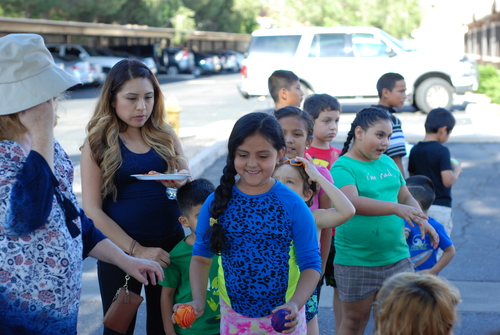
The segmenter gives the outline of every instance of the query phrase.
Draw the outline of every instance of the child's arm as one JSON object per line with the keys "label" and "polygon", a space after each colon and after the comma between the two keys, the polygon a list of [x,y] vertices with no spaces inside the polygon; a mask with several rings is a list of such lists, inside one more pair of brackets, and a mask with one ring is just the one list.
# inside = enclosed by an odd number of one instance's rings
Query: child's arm
{"label": "child's arm", "polygon": [[318,229],[330,228],[335,227],[349,220],[355,213],[355,209],[353,205],[345,195],[322,175],[317,170],[313,163],[310,155],[306,154],[307,159],[297,157],[296,159],[304,163],[306,173],[307,173],[311,180],[317,183],[321,187],[331,200],[335,208],[331,208],[326,210],[317,210],[313,213],[315,217],[316,223]]}
{"label": "child's arm", "polygon": [[421,210],[419,204],[413,197],[405,184],[400,189],[398,196],[398,203],[405,205],[413,209],[409,211],[400,211],[401,214],[395,213],[399,216],[406,220],[409,224],[413,226],[412,221],[416,222],[419,226],[420,231],[422,239],[424,239],[426,231],[428,233],[432,240],[431,244],[436,248],[438,247],[439,243],[439,236],[435,229],[428,223],[426,215],[423,219],[420,215],[416,216],[411,212],[416,210],[423,215],[425,215]]}
{"label": "child's arm", "polygon": [[[190,282],[193,300],[194,301],[187,303],[193,306],[197,318],[203,315],[206,302],[206,293],[210,268],[212,263],[212,259],[205,257],[193,255],[191,260],[190,267]],[[181,304],[176,304],[173,309],[174,313]]]}
{"label": "child's arm", "polygon": [[314,269],[306,269],[300,273],[300,275],[295,292],[288,302],[283,305],[277,307],[271,312],[274,313],[280,309],[285,309],[290,311],[290,315],[289,315],[284,318],[288,320],[293,319],[295,320],[284,324],[287,327],[292,327],[288,330],[281,333],[290,333],[294,331],[296,326],[298,323],[298,318],[297,318],[299,311],[305,304],[311,296],[320,278],[320,275],[318,271]]}
{"label": "child's arm", "polygon": [[442,256],[436,264],[430,269],[423,270],[418,272],[418,273],[425,274],[431,274],[436,275],[440,272],[448,265],[455,255],[456,251],[453,245],[450,245],[450,246],[443,250],[443,252]]}
{"label": "child's arm", "polygon": [[444,186],[448,188],[452,187],[457,181],[459,177],[462,172],[462,167],[460,163],[456,164],[452,161],[451,163],[453,167],[453,170],[447,170],[441,171],[441,175],[442,181]]}
{"label": "child's arm", "polygon": [[161,293],[161,311],[164,329],[166,335],[175,335],[174,325],[172,321],[173,309],[174,296],[176,289],[174,288],[163,286]]}
{"label": "child's arm", "polygon": [[[332,238],[332,228],[324,228],[319,231],[320,239],[320,255],[322,262],[322,275],[325,273],[328,257],[330,250]],[[318,208],[321,209],[331,209],[333,205],[332,201],[326,192],[322,192],[318,197],[319,201]],[[328,174],[330,179],[331,176],[328,170],[326,170]],[[331,182],[329,179],[328,181],[330,184]]]}

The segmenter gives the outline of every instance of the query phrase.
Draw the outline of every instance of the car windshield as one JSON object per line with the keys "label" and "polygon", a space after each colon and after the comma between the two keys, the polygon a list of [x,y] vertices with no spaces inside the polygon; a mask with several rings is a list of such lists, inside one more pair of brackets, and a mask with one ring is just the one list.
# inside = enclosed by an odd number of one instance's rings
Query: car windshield
{"label": "car windshield", "polygon": [[87,52],[90,56],[102,56],[102,54],[101,54],[96,50],[82,45],[82,46]]}
{"label": "car windshield", "polygon": [[415,49],[406,47],[397,39],[391,35],[383,31],[381,31],[382,35],[388,39],[394,44],[401,49],[408,52],[415,51]]}
{"label": "car windshield", "polygon": [[255,36],[253,37],[248,50],[248,54],[257,55],[255,54],[277,55],[277,56],[290,58],[294,56],[296,52],[301,36],[299,35],[289,35],[285,36]]}

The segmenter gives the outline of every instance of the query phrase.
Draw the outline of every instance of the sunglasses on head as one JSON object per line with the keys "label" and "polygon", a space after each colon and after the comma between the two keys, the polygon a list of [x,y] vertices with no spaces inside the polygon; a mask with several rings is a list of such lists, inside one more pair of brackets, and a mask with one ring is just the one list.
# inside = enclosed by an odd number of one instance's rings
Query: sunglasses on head
{"label": "sunglasses on head", "polygon": [[289,164],[292,166],[303,166],[304,164],[303,162],[295,159],[290,159],[286,157],[284,157],[284,158],[280,160],[279,164],[284,164],[288,163]]}

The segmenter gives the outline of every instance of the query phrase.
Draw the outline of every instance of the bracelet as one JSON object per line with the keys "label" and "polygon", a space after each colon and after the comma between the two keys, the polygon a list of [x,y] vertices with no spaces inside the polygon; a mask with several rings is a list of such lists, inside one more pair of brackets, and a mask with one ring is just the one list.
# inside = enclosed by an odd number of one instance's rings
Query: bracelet
{"label": "bracelet", "polygon": [[135,240],[133,240],[131,244],[129,255],[132,256],[133,256],[133,252],[137,241]]}

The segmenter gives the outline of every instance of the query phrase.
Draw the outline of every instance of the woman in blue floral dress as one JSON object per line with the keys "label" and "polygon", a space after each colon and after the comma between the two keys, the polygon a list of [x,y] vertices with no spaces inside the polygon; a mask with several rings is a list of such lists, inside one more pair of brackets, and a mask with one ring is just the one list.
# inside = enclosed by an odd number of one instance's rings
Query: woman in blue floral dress
{"label": "woman in blue floral dress", "polygon": [[79,208],[76,198],[72,190],[73,168],[68,156],[54,137],[56,97],[70,87],[79,84],[78,80],[56,66],[41,37],[33,34],[13,34],[0,38],[0,176],[0,334],[76,334],[78,310],[81,289],[82,264],[84,257],[90,256],[119,265],[132,276],[146,284],[150,281],[156,285],[155,273],[161,280],[164,274],[158,263],[137,259],[126,255],[100,232]]}

